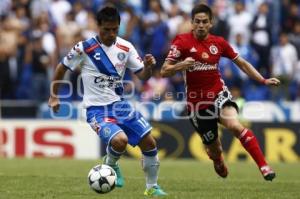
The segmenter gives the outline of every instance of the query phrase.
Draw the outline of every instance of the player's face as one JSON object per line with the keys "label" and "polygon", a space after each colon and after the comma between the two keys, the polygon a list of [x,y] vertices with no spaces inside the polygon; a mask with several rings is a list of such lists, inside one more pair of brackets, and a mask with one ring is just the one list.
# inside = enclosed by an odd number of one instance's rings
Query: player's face
{"label": "player's face", "polygon": [[194,35],[199,39],[205,39],[207,36],[211,27],[212,27],[212,23],[209,17],[206,13],[197,13],[192,21],[192,26]]}
{"label": "player's face", "polygon": [[99,25],[99,34],[101,41],[102,42],[107,46],[111,46],[115,41],[118,34],[119,28],[119,22],[117,21],[113,21],[105,22],[105,21],[100,24],[102,25]]}

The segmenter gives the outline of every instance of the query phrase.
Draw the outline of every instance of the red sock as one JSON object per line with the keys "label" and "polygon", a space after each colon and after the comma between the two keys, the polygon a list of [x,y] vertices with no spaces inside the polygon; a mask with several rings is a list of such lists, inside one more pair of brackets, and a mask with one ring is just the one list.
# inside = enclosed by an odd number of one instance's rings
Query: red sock
{"label": "red sock", "polygon": [[245,128],[242,132],[239,138],[240,141],[244,148],[245,148],[255,161],[259,168],[260,168],[263,166],[267,165],[263,154],[261,150],[257,140],[255,136],[252,131]]}

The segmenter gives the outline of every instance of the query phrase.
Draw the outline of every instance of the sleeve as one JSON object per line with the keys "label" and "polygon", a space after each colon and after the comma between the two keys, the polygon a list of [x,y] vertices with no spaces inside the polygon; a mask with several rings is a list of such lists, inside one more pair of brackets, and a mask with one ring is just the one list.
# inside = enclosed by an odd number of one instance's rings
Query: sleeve
{"label": "sleeve", "polygon": [[232,47],[225,39],[222,39],[221,42],[224,50],[223,51],[222,56],[226,57],[232,60],[236,59],[239,55]]}
{"label": "sleeve", "polygon": [[82,42],[80,42],[76,44],[68,53],[62,60],[61,62],[64,66],[73,71],[76,67],[80,66],[83,59],[83,47]]}
{"label": "sleeve", "polygon": [[182,39],[178,36],[176,36],[172,42],[170,48],[169,52],[167,56],[166,60],[177,61],[183,60],[182,59],[183,51],[184,47],[183,49],[183,44]]}
{"label": "sleeve", "polygon": [[140,57],[137,51],[133,45],[130,45],[129,55],[128,55],[127,68],[129,68],[132,72],[136,73],[142,70],[144,66],[142,58]]}

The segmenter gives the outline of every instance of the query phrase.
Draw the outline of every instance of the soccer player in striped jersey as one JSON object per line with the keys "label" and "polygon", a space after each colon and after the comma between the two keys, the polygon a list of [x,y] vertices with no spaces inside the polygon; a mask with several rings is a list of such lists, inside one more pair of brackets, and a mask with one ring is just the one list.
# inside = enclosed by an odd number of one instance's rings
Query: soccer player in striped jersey
{"label": "soccer player in striped jersey", "polygon": [[133,72],[142,80],[147,80],[152,74],[152,68],[156,63],[155,58],[150,54],[145,55],[143,61],[139,56],[134,46],[129,42],[117,36],[119,30],[120,20],[120,15],[116,8],[107,6],[98,11],[96,16],[99,30],[99,34],[96,36],[76,44],[57,66],[54,76],[52,92],[48,104],[57,113],[60,103],[58,96],[58,90],[59,84],[54,83],[63,79],[66,70],[73,70],[77,67],[81,67],[81,72],[84,91],[83,102],[87,110],[87,121],[96,132],[103,142],[107,143],[107,154],[104,158],[103,163],[112,166],[117,174],[117,179],[116,186],[121,188],[124,184],[124,180],[119,166],[117,162],[125,151],[127,143],[133,146],[139,146],[143,154],[142,165],[146,179],[146,189],[143,195],[152,196],[164,196],[166,194],[157,183],[158,178],[159,160],[157,154],[157,147],[156,142],[150,133],[152,128],[142,115],[137,111],[122,97],[123,91],[123,80],[125,72],[127,68]]}

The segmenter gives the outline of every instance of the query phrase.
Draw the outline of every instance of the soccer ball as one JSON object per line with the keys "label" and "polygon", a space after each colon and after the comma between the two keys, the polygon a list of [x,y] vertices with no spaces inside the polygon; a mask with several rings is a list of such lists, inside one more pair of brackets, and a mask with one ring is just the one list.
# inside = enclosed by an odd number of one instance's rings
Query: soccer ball
{"label": "soccer ball", "polygon": [[97,165],[95,166],[89,171],[88,176],[88,182],[91,189],[98,193],[102,194],[107,193],[111,191],[115,188],[115,185],[117,177],[115,172],[110,166],[103,164],[101,165]]}

